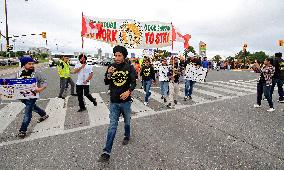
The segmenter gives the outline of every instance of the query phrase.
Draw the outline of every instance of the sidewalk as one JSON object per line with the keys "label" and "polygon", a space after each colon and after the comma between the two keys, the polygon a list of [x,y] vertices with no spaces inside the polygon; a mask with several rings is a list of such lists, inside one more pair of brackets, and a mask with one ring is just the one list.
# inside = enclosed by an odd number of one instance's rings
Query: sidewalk
{"label": "sidewalk", "polygon": [[[14,67],[12,68],[4,69],[0,70],[0,76],[7,75],[8,74],[12,74],[18,71],[20,67]],[[45,62],[43,63],[35,64],[35,68],[39,68],[46,65],[47,67],[48,63],[49,62]]]}

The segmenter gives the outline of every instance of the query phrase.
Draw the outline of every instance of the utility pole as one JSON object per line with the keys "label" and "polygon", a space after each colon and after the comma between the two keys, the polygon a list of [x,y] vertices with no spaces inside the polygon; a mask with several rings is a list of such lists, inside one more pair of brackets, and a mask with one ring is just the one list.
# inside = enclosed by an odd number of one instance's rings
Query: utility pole
{"label": "utility pole", "polygon": [[9,41],[8,28],[8,22],[7,17],[8,19],[7,14],[7,0],[4,0],[5,6],[5,12],[6,26],[6,45],[9,46]]}

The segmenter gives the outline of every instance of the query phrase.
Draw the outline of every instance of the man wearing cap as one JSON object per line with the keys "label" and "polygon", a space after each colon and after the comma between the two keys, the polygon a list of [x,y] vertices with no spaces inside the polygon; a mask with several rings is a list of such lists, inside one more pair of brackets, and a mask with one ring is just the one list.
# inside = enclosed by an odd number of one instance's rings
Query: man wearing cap
{"label": "man wearing cap", "polygon": [[[40,93],[44,91],[45,90],[47,86],[47,82],[45,78],[38,72],[35,71],[34,64],[34,60],[30,57],[22,57],[20,61],[21,63],[22,70],[21,70],[17,73],[16,78],[23,78],[21,79],[30,78],[36,78],[37,80],[37,87],[35,91],[36,93]],[[22,138],[26,137],[26,132],[32,117],[32,113],[33,111],[39,114],[40,118],[38,119],[38,123],[39,123],[45,120],[49,117],[44,110],[39,107],[35,104],[37,99],[25,99],[20,101],[25,104],[24,115],[23,121],[18,135],[21,139]]]}
{"label": "man wearing cap", "polygon": [[60,79],[60,89],[59,96],[57,97],[64,99],[63,94],[63,93],[66,88],[68,83],[70,83],[71,87],[71,94],[72,96],[76,96],[76,94],[74,92],[75,85],[70,75],[69,56],[63,56],[62,60],[60,61],[59,62],[58,67],[57,65],[58,72]]}
{"label": "man wearing cap", "polygon": [[104,80],[106,85],[109,85],[110,91],[110,112],[109,119],[110,117],[110,122],[107,135],[106,144],[102,154],[99,159],[100,162],[105,162],[109,160],[118,124],[119,117],[122,110],[124,114],[124,124],[125,122],[124,131],[125,129],[124,137],[122,145],[128,145],[130,138],[130,125],[131,103],[131,92],[135,89],[136,85],[135,69],[132,65],[127,62],[125,58],[127,57],[128,53],[126,48],[121,46],[115,46],[113,49],[113,53],[115,57],[115,61],[112,65],[108,67]]}

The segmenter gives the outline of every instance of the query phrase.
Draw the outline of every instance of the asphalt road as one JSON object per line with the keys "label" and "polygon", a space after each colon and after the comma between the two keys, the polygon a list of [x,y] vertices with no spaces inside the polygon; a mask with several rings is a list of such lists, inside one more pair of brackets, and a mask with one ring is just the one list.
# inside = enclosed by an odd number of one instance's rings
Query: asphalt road
{"label": "asphalt road", "polygon": [[[131,143],[125,147],[121,145],[123,137],[123,122],[120,123],[113,149],[110,162],[106,164],[97,163],[97,158],[101,153],[104,146],[108,123],[108,100],[109,96],[105,93],[107,89],[103,82],[103,75],[106,69],[105,67],[94,67],[95,77],[90,88],[92,93],[98,98],[99,104],[97,108],[87,105],[88,112],[77,113],[78,105],[76,97],[70,96],[64,101],[56,98],[59,91],[59,79],[56,74],[56,68],[41,68],[41,72],[47,75],[49,86],[46,92],[42,94],[38,104],[53,116],[45,122],[50,127],[40,128],[36,121],[39,115],[34,116],[29,129],[29,136],[24,140],[16,138],[16,134],[22,120],[22,109],[18,109],[19,113],[15,115],[14,106],[23,107],[18,103],[11,104],[7,103],[0,105],[0,115],[2,119],[11,122],[4,128],[0,129],[0,169],[284,169],[284,117],[283,104],[276,102],[277,94],[273,95],[276,111],[272,113],[265,112],[268,108],[267,102],[263,101],[262,108],[254,109],[253,105],[256,100],[255,80],[258,75],[247,71],[210,71],[205,84],[196,84],[193,94],[193,101],[182,102],[182,92],[177,106],[173,109],[167,109],[163,103],[158,99],[159,88],[152,88],[153,95],[147,108],[143,104],[143,92],[137,88],[134,94],[134,101],[132,105],[133,114],[131,122],[132,129]],[[8,115],[2,109],[13,110]]]}

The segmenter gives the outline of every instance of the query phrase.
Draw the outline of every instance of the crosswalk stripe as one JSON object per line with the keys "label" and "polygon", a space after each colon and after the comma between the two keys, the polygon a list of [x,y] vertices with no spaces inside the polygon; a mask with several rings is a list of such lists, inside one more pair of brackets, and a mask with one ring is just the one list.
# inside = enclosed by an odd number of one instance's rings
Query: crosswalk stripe
{"label": "crosswalk stripe", "polygon": [[227,82],[206,82],[206,84],[215,85],[222,87],[224,87],[230,89],[236,89],[241,91],[254,92],[255,92],[255,90],[251,90],[246,88],[240,88],[234,84],[227,85],[226,86]]}
{"label": "crosswalk stripe", "polygon": [[[164,104],[164,102],[162,98],[161,100],[161,95],[160,94],[155,92],[156,91],[151,91],[151,94],[150,98],[152,98],[157,101]],[[136,90],[144,94],[145,94],[145,91],[142,89],[134,89]]]}
{"label": "crosswalk stripe", "polygon": [[23,103],[17,102],[12,102],[10,103],[0,110],[0,134],[3,133],[3,132],[8,126],[17,116],[24,108],[25,107]]}
{"label": "crosswalk stripe", "polygon": [[64,129],[64,125],[66,112],[67,108],[65,107],[64,107],[68,101],[69,97],[68,96],[65,100],[58,98],[52,98],[48,103],[46,108],[46,112],[49,116],[50,117],[46,120],[40,123],[39,123],[34,127],[33,132],[30,137],[32,138],[40,136],[42,136],[42,137],[54,135],[55,131],[58,132],[63,131]]}
{"label": "crosswalk stripe", "polygon": [[251,85],[256,84],[257,84],[256,80],[255,82],[247,81],[235,80],[231,80],[228,82],[234,82],[238,83]]}
{"label": "crosswalk stripe", "polygon": [[215,97],[216,98],[221,98],[226,97],[220,94],[208,91],[203,90],[198,88],[199,87],[194,86],[193,91],[197,91],[196,92],[211,96]]}
{"label": "crosswalk stripe", "polygon": [[237,84],[240,84],[247,88],[256,89],[257,84],[256,86],[256,84],[244,83],[238,83],[234,82]]}
{"label": "crosswalk stripe", "polygon": [[[209,101],[209,100],[206,99],[193,94],[190,96],[192,97],[192,101],[195,103],[205,103]],[[179,91],[178,95],[183,98],[185,97],[184,92],[183,91]]]}
{"label": "crosswalk stripe", "polygon": [[98,125],[102,125],[108,123],[109,121],[109,111],[108,107],[107,107],[99,93],[93,93],[92,95],[95,99],[96,97],[97,105],[98,106],[94,106],[92,102],[90,101],[85,97],[86,106],[87,108],[90,122],[90,126]]}
{"label": "crosswalk stripe", "polygon": [[237,91],[233,91],[228,89],[222,88],[215,86],[203,84],[198,83],[198,84],[195,85],[198,86],[199,86],[214,90],[216,90],[227,93],[231,94],[235,94],[239,96],[245,95],[244,94],[244,93]]}
{"label": "crosswalk stripe", "polygon": [[149,112],[154,112],[154,110],[149,107],[146,106],[141,102],[137,99],[136,98],[132,98],[133,102],[132,101],[131,107],[132,111],[136,113]]}
{"label": "crosswalk stripe", "polygon": [[238,86],[246,89],[255,90],[256,89],[256,85],[254,86],[250,86],[236,82],[229,81],[231,82],[222,82],[225,84],[236,86]]}

